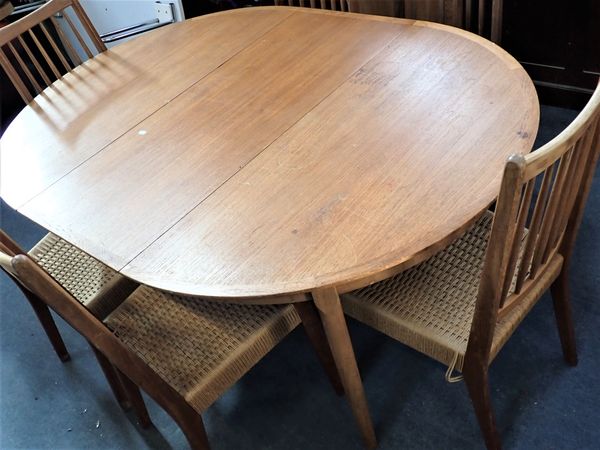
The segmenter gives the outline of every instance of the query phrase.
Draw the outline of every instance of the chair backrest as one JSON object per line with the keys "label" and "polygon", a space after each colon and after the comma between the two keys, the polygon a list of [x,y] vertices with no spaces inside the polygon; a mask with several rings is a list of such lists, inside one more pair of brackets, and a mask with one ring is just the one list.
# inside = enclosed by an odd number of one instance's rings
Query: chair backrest
{"label": "chair backrest", "polygon": [[[500,44],[502,36],[503,10],[503,0],[478,0],[477,11],[477,25],[476,30],[479,35],[485,36],[489,36],[490,40],[497,44]],[[469,20],[467,22],[471,28],[466,28],[470,30],[474,30],[471,20],[471,14],[474,9],[473,4],[474,0],[466,0],[466,8],[468,11]]]}
{"label": "chair backrest", "polygon": [[[386,0],[404,3],[404,17],[414,19],[438,22],[472,31],[489,38],[499,45],[501,38],[503,6],[503,0]],[[367,2],[370,0],[361,0]]]}
{"label": "chair backrest", "polygon": [[[55,16],[60,14],[64,19],[64,25],[68,27],[89,59],[95,55],[90,48],[95,49],[96,54],[107,49],[77,0],[50,0],[48,3],[24,17],[0,29],[0,64],[25,102],[28,103],[47,86],[82,62],[81,58],[66,35],[66,31],[58,22]],[[80,34],[80,30],[84,30],[85,35]]]}
{"label": "chair backrest", "polygon": [[348,11],[348,7],[347,0],[274,0],[274,4],[277,6],[294,6],[316,8],[334,10],[344,11]]}
{"label": "chair backrest", "polygon": [[[71,326],[83,336],[94,348],[98,350],[118,369],[134,383],[147,392],[168,412],[174,417],[178,417],[178,408],[188,408],[193,415],[193,410],[175,389],[167,383],[138,356],[115,336],[106,326],[51,277],[27,255],[15,250],[21,250],[0,229],[0,268],[17,281],[23,289],[33,294],[59,315]],[[173,403],[173,399],[179,399],[177,406]]]}
{"label": "chair backrest", "polygon": [[500,43],[501,37],[503,0],[347,0],[348,11],[360,13],[381,15],[436,22],[462,28],[490,38],[494,43]]}
{"label": "chair backrest", "polygon": [[466,10],[472,0],[402,0],[404,4],[404,13],[403,17],[411,19],[423,20],[437,22],[458,27],[465,28],[470,21],[465,19]]}
{"label": "chair backrest", "polygon": [[574,121],[559,135],[541,148],[527,155],[511,155],[506,164],[485,259],[466,358],[478,354],[487,362],[496,322],[502,318],[536,287],[553,258],[558,253],[564,258],[563,267],[567,267],[569,262],[600,153],[600,83],[587,105]]}

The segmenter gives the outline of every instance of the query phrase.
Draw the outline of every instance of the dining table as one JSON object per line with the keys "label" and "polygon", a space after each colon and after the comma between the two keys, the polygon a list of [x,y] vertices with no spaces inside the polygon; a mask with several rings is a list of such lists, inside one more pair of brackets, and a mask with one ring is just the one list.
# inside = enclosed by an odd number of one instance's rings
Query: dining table
{"label": "dining table", "polygon": [[340,294],[378,282],[428,258],[460,236],[495,201],[507,156],[531,151],[539,121],[538,101],[533,83],[519,63],[503,49],[478,36],[454,27],[421,21],[293,7],[254,7],[225,11],[166,26],[95,56],[57,80],[27,105],[6,129],[0,141],[0,196],[10,207],[127,277],[157,289],[224,302],[309,304],[317,312],[347,397],[367,447],[375,447],[376,441],[365,395],[342,308]]}

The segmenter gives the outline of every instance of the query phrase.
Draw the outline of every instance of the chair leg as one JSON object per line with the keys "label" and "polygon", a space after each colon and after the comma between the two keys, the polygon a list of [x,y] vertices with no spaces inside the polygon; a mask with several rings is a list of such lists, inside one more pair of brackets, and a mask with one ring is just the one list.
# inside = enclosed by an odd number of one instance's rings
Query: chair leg
{"label": "chair leg", "polygon": [[117,401],[124,410],[129,410],[132,406],[128,396],[115,368],[103,354],[90,344],[90,345],[110,387]]}
{"label": "chair leg", "polygon": [[146,429],[153,425],[138,386],[134,383],[125,375],[117,369],[115,367],[115,370],[126,395],[130,402],[132,407],[136,414],[139,422],[142,428]]}
{"label": "chair leg", "polygon": [[551,292],[553,300],[554,310],[558,328],[564,358],[567,363],[572,366],[577,366],[578,360],[574,328],[570,298],[568,279],[568,273],[564,268],[551,286]]}
{"label": "chair leg", "polygon": [[39,298],[28,292],[24,291],[25,294],[45,332],[55,352],[61,361],[64,362],[70,360],[70,356],[50,312],[49,308]]}
{"label": "chair leg", "polygon": [[192,450],[210,450],[210,447],[201,416],[186,400],[169,385],[161,379],[157,374],[149,373],[149,379],[146,387],[146,391],[173,419],[178,424],[185,436]]}
{"label": "chair leg", "polygon": [[336,394],[341,396],[345,393],[329,346],[327,340],[317,309],[312,301],[295,303],[294,306],[301,319],[307,336],[314,349],[319,360],[325,371]]}
{"label": "chair leg", "polygon": [[496,427],[494,414],[492,408],[487,368],[477,368],[470,370],[466,367],[463,371],[464,378],[483,436],[488,450],[501,450],[501,442],[499,434]]}
{"label": "chair leg", "polygon": [[178,408],[178,413],[176,419],[177,422],[181,428],[192,450],[210,450],[210,447],[201,415],[198,413],[186,403],[184,407]]}

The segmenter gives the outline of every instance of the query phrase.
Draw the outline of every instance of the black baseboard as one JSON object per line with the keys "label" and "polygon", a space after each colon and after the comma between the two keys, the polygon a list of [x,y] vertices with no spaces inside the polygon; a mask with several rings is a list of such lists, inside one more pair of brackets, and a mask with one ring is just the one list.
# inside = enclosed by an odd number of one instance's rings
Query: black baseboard
{"label": "black baseboard", "polygon": [[540,103],[545,105],[556,106],[570,109],[581,110],[588,102],[594,90],[571,86],[534,80],[535,85]]}

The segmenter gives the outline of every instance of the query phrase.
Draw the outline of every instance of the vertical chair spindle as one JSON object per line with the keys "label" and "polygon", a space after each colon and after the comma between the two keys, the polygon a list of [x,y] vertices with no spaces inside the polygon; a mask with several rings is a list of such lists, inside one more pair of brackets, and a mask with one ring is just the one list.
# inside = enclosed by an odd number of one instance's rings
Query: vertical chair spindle
{"label": "vertical chair spindle", "polygon": [[[83,61],[70,41],[63,27],[68,27],[88,57],[93,58],[92,46],[98,53],[105,51],[106,47],[93,27],[91,22],[77,0],[50,0],[40,8],[20,19],[0,29],[0,64],[7,74],[18,93],[26,103],[32,102],[34,96],[40,93],[55,80],[61,78],[64,73],[71,71]],[[55,15],[64,18],[64,23],[60,24]],[[82,36],[81,29],[85,32],[86,37]],[[79,22],[73,21],[75,16]]]}

